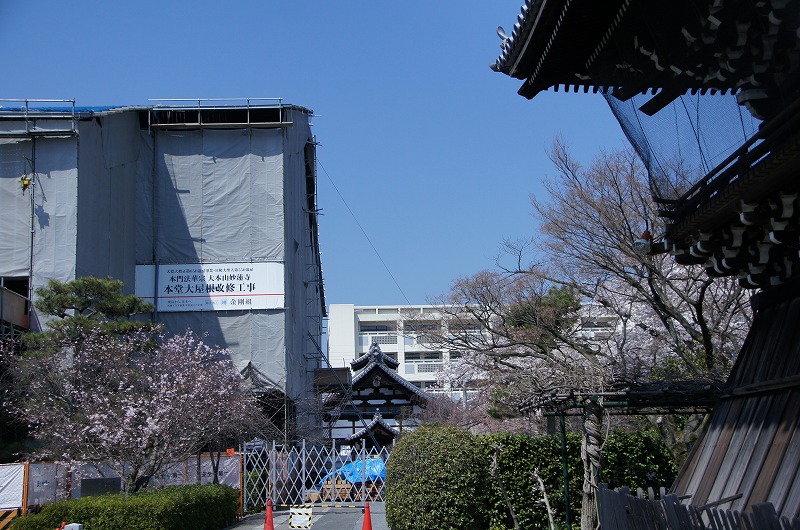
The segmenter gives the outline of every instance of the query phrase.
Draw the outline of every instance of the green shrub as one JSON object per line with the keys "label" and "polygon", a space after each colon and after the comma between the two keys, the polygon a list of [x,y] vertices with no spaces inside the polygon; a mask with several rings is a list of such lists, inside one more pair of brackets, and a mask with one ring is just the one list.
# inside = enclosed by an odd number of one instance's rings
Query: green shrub
{"label": "green shrub", "polygon": [[386,516],[389,526],[394,530],[452,530],[482,529],[486,527],[486,484],[488,464],[478,440],[466,431],[449,426],[427,425],[405,435],[398,441],[388,461],[385,485]]}
{"label": "green shrub", "polygon": [[199,530],[219,530],[231,525],[235,520],[239,504],[239,492],[227,486],[217,485],[177,486],[154,490],[145,490],[127,497],[123,493],[61,501],[44,506],[40,513],[27,515],[14,521],[10,530],[51,530],[59,526],[61,521],[83,523],[85,530],[100,530],[126,528],[141,530],[181,530],[188,528]]}
{"label": "green shrub", "polygon": [[[513,521],[498,480],[490,476],[493,455],[497,451],[497,474],[511,502],[521,528],[549,528],[549,521],[542,493],[532,471],[538,469],[558,528],[566,528],[564,488],[560,435],[532,436],[503,433],[477,437],[459,429],[441,426],[425,426],[399,440],[388,462],[385,494],[387,521],[394,530],[446,528],[488,528],[492,530],[513,529]],[[612,487],[627,486],[631,488],[669,486],[674,480],[676,471],[669,452],[657,432],[649,431],[628,432],[612,429],[603,448],[604,461],[601,479]],[[567,433],[567,465],[569,480],[571,521],[575,524],[579,521],[582,496],[583,468],[580,456],[581,436],[576,433]],[[481,454],[475,455],[476,444]]]}
{"label": "green shrub", "polygon": [[[514,507],[515,513],[522,528],[549,528],[548,518],[542,495],[532,474],[535,468],[544,483],[550,505],[554,512],[557,527],[564,527],[566,521],[560,436],[556,435],[535,437],[502,433],[480,437],[489,464],[496,447],[500,448],[498,455],[498,474]],[[632,489],[664,486],[669,487],[675,479],[676,471],[670,454],[659,434],[651,430],[630,433],[617,429],[610,432],[603,448],[603,467],[600,481],[609,483],[612,488],[626,486]],[[581,436],[576,433],[567,433],[567,456],[570,496],[570,511],[573,524],[579,521],[582,495],[583,465],[580,456]],[[513,520],[496,479],[490,482],[490,499],[488,503],[491,530],[504,530],[513,528]]]}
{"label": "green shrub", "polygon": [[669,488],[676,478],[677,470],[672,456],[662,438],[657,432],[651,429],[629,433],[619,429],[615,429],[610,432],[603,449],[604,461],[601,473],[601,481],[609,484],[610,489],[625,486],[632,489],[652,487],[656,489],[661,486]]}
{"label": "green shrub", "polygon": [[[493,455],[497,449],[497,474],[511,502],[521,528],[549,528],[549,519],[543,499],[543,493],[533,475],[535,469],[545,485],[545,492],[558,525],[566,523],[565,510],[562,460],[560,435],[543,436],[515,435],[500,433],[480,437],[487,464],[491,463]],[[567,433],[567,456],[570,492],[571,521],[579,520],[583,474],[580,452],[581,439],[577,433]],[[492,478],[489,485],[490,499],[487,505],[490,530],[513,529],[513,521],[498,481]]]}

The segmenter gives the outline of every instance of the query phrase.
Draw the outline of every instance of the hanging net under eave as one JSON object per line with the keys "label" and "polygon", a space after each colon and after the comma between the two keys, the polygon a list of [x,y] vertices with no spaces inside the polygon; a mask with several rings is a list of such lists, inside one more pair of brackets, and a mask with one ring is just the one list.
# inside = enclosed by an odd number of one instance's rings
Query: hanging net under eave
{"label": "hanging net under eave", "polygon": [[638,109],[653,96],[641,94],[622,102],[609,93],[604,96],[627,137],[647,168],[652,196],[657,200],[673,201],[679,198],[696,182],[707,174],[756,133],[761,121],[753,117],[749,111],[738,104],[735,95],[704,95],[698,94],[681,96],[651,117]]}

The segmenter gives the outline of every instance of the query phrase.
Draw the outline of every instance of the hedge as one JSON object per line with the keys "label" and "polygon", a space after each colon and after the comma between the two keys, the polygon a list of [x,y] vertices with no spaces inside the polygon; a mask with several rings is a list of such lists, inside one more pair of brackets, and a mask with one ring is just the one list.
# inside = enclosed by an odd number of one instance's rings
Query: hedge
{"label": "hedge", "polygon": [[235,522],[239,504],[239,491],[224,485],[205,485],[200,486],[175,486],[153,490],[145,490],[126,497],[121,493],[67,500],[45,505],[39,514],[30,514],[13,521],[10,530],[51,530],[59,526],[63,520],[68,523],[83,523],[85,530],[99,530],[127,528],[141,530],[182,530],[188,528],[195,530],[222,530]]}
{"label": "hedge", "polygon": [[601,476],[602,482],[608,483],[610,488],[625,487],[646,489],[650,487],[656,489],[661,486],[670,487],[677,475],[677,468],[672,457],[661,436],[654,430],[639,431],[630,433],[620,430],[612,430],[603,448],[604,461]]}
{"label": "hedge", "polygon": [[[541,436],[511,435],[502,433],[480,437],[489,463],[496,447],[501,449],[498,455],[498,474],[514,507],[515,513],[522,528],[550,528],[543,496],[532,474],[535,468],[542,479],[557,527],[565,528],[565,510],[561,448],[559,435]],[[651,430],[631,432],[615,429],[610,431],[603,448],[603,460],[600,481],[608,483],[611,488],[626,486],[632,488],[669,487],[675,479],[677,471],[667,447],[658,433]],[[580,520],[580,509],[582,496],[583,466],[580,456],[581,436],[575,433],[567,433],[567,461],[569,481],[571,517],[573,524]],[[496,479],[491,482],[490,520],[489,529],[494,530],[513,529],[513,521]]]}
{"label": "hedge", "polygon": [[[491,463],[493,454],[498,450],[497,473],[510,500],[521,528],[549,528],[549,520],[543,494],[532,472],[536,470],[545,485],[545,492],[556,521],[561,524],[566,520],[565,511],[562,458],[560,436],[554,435],[535,436],[500,433],[480,437],[487,464]],[[577,433],[567,433],[567,456],[572,520],[576,521],[580,512],[583,471],[580,455],[581,438]],[[490,481],[489,526],[491,530],[514,529],[513,520],[497,480]]]}
{"label": "hedge", "polygon": [[[515,435],[506,433],[476,436],[452,427],[424,426],[400,439],[388,461],[385,493],[387,520],[393,530],[419,529],[476,528],[495,530],[513,529],[513,520],[500,485],[505,489],[521,528],[549,528],[549,519],[543,499],[546,492],[557,528],[566,528],[561,441],[559,435],[541,436]],[[611,487],[627,486],[633,488],[668,486],[674,481],[676,471],[669,452],[658,434],[652,431],[628,432],[612,429],[603,448],[604,460],[601,481],[609,483]],[[581,436],[575,433],[567,433],[567,463],[569,482],[571,516],[574,525],[579,521],[582,496],[583,468],[580,456]],[[497,478],[491,477],[491,463],[497,453]],[[544,493],[532,473],[535,469],[544,483]]]}
{"label": "hedge", "polygon": [[451,426],[427,425],[403,436],[395,446],[387,463],[385,486],[386,517],[389,525],[393,530],[459,530],[482,529],[486,527],[486,511],[483,506],[486,500],[487,480],[484,454],[477,439],[466,431]]}

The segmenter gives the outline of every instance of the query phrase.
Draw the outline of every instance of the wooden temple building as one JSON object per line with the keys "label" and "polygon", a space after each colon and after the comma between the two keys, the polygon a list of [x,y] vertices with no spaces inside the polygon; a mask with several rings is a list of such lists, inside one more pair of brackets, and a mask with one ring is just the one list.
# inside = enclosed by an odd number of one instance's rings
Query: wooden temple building
{"label": "wooden temple building", "polygon": [[406,380],[396,371],[399,364],[394,358],[383,353],[377,343],[373,343],[368,352],[352,361],[353,376],[349,385],[329,394],[324,401],[325,414],[324,419],[330,430],[330,437],[339,444],[362,448],[377,448],[390,446],[403,430],[417,425],[413,418],[427,406],[430,396]]}
{"label": "wooden temple building", "polygon": [[[709,277],[735,276],[744,287],[753,289],[754,323],[705,429],[671,489],[694,506],[711,506],[744,512],[761,503],[771,503],[781,517],[800,517],[800,230],[800,0],[604,0],[526,0],[511,34],[500,31],[502,52],[492,69],[523,81],[518,94],[530,99],[542,91],[560,88],[603,93],[648,169],[654,198],[659,203],[666,230],[651,241],[650,253],[670,252],[678,263],[703,265]],[[712,164],[699,165],[687,174],[669,173],[657,135],[648,137],[645,123],[665,113],[670,120],[673,107],[726,96],[733,106],[735,129],[748,118],[758,125]],[[696,145],[728,132],[719,120],[707,120],[687,132]]]}

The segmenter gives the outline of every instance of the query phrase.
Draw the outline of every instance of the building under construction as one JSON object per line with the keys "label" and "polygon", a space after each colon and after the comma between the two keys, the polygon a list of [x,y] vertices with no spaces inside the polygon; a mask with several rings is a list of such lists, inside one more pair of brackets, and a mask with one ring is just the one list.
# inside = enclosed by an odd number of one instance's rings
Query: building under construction
{"label": "building under construction", "polygon": [[310,129],[311,110],[274,100],[169,101],[146,107],[80,108],[72,101],[0,100],[0,266],[2,331],[6,336],[43,328],[44,323],[29,300],[52,278],[64,282],[87,276],[120,278],[127,294],[135,293],[155,306],[151,317],[171,334],[189,330],[206,335],[206,342],[230,349],[234,362],[262,393],[273,396],[280,416],[293,417],[296,405],[312,397],[314,371],[321,359],[320,341],[325,307],[318,238],[314,137]]}

